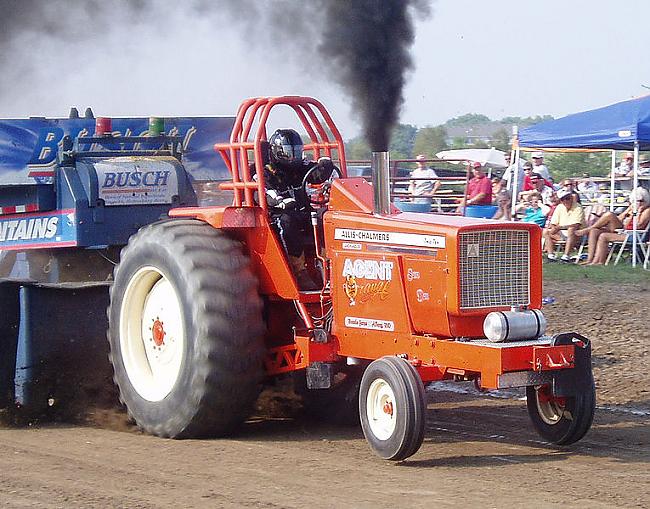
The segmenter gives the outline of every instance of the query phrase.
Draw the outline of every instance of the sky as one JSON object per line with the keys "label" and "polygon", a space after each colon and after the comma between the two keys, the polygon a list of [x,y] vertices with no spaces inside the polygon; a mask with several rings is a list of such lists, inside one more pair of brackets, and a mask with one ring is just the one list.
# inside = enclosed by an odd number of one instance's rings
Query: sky
{"label": "sky", "polygon": [[[157,0],[161,6],[153,24],[118,16],[107,25],[99,25],[91,37],[55,37],[36,30],[21,32],[2,48],[5,68],[0,89],[0,117],[66,116],[70,106],[92,107],[97,116],[131,116],[234,115],[241,100],[249,96],[294,94],[314,96],[326,105],[346,139],[359,134],[359,123],[346,93],[315,58],[307,58],[300,50],[301,43],[274,36],[243,4],[233,18],[217,9],[198,15],[183,8],[183,2]],[[650,67],[647,54],[649,34],[650,0],[548,0],[542,1],[502,0],[435,0],[430,17],[416,20],[416,36],[412,51],[414,66],[408,77],[399,121],[418,126],[437,125],[464,113],[482,113],[495,120],[508,116],[552,115],[558,117],[650,93]],[[263,7],[283,6],[281,1],[258,0]],[[61,15],[61,23],[75,23],[76,19]],[[105,0],[108,6],[120,0]]]}

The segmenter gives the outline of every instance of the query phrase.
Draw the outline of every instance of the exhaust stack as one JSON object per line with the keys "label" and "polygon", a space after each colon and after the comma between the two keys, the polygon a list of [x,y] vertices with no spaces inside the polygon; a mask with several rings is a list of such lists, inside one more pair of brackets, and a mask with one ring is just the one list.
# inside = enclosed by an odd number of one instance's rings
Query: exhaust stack
{"label": "exhaust stack", "polygon": [[371,167],[374,192],[374,213],[378,215],[389,215],[391,210],[389,174],[389,151],[379,151],[377,152],[372,152]]}

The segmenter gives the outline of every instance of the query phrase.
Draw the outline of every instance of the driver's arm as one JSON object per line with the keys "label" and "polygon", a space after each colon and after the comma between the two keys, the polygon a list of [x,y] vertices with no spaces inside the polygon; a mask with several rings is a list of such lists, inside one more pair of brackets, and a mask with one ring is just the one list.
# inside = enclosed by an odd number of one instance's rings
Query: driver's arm
{"label": "driver's arm", "polygon": [[280,209],[286,210],[290,210],[296,207],[296,200],[292,197],[283,197],[281,193],[276,190],[272,189],[266,189],[267,202],[268,206]]}

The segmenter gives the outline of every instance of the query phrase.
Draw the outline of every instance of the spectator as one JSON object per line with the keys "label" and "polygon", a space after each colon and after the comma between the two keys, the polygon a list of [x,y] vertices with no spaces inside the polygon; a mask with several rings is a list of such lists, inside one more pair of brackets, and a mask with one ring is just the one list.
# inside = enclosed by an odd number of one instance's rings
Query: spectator
{"label": "spectator", "polygon": [[533,166],[533,172],[541,174],[543,178],[551,184],[553,183],[553,180],[548,169],[544,163],[544,158],[543,153],[539,152],[535,152],[532,156]]}
{"label": "spectator", "polygon": [[504,190],[506,190],[506,181],[501,178],[497,176],[493,176],[491,179],[492,193],[493,198],[496,205],[496,200],[499,194]]}
{"label": "spectator", "polygon": [[[633,169],[633,162],[634,158],[633,153],[627,152],[618,167],[614,168],[614,177],[624,177],[628,175]],[[611,177],[611,172],[609,176]]]}
{"label": "spectator", "polygon": [[533,166],[531,162],[526,161],[523,166],[524,172],[524,181],[522,189],[519,190],[519,192],[524,191],[533,191],[534,187],[531,182],[532,172],[533,174]]}
{"label": "spectator", "polygon": [[460,205],[491,205],[492,201],[492,188],[490,180],[486,176],[480,162],[474,162],[472,165],[473,178],[469,181],[467,189],[467,202],[462,201]]}
{"label": "spectator", "polygon": [[592,180],[589,173],[583,173],[582,179],[580,181],[577,186],[578,193],[582,194],[586,198],[590,200],[596,200],[600,193],[599,186],[594,182]]}
{"label": "spectator", "polygon": [[539,193],[542,198],[542,202],[547,205],[550,205],[551,197],[553,193],[553,188],[547,185],[545,181],[540,174],[534,173],[530,176],[530,181],[533,187],[532,191],[525,191],[520,194],[520,199],[526,199],[529,193],[535,192]]}
{"label": "spectator", "polygon": [[[639,161],[638,175],[641,176],[650,176],[650,159],[646,158],[644,158]],[[629,176],[633,176],[633,170],[627,175]]]}
{"label": "spectator", "polygon": [[559,206],[560,202],[556,192],[553,192],[550,199],[550,205],[548,205],[548,213],[546,214],[547,218],[546,227],[550,226],[550,221],[557,207]]}
{"label": "spectator", "polygon": [[[627,152],[624,157],[619,166],[614,169],[614,177],[623,179],[618,181],[614,184],[616,189],[627,190],[632,190],[633,182],[622,177],[628,177],[626,176],[633,174],[633,166],[634,156],[632,152]],[[611,178],[611,171],[609,175]]]}
{"label": "spectator", "polygon": [[517,179],[516,194],[520,193],[523,189],[525,172],[524,174],[524,165],[525,161],[522,159],[518,160],[518,169],[513,161],[511,164],[511,153],[507,151],[504,157],[508,166],[504,172],[502,177],[507,183],[507,188],[513,193],[514,182],[513,175],[517,175]]}
{"label": "spectator", "polygon": [[438,176],[432,168],[428,168],[425,163],[426,156],[421,154],[416,157],[417,161],[417,167],[411,173],[411,177],[418,180],[411,180],[409,186],[409,193],[413,198],[413,202],[418,203],[432,203],[432,197],[441,186],[441,182],[437,180]]}
{"label": "spectator", "polygon": [[565,179],[563,179],[560,183],[560,188],[564,188],[570,190],[571,192],[575,192],[576,188],[576,183],[573,179],[569,178]]}
{"label": "spectator", "polygon": [[568,178],[561,181],[559,188],[567,189],[573,193],[573,198],[576,203],[581,203],[580,197],[577,191],[577,184],[572,178]]}
{"label": "spectator", "polygon": [[546,223],[549,207],[542,204],[542,198],[540,193],[534,191],[527,196],[525,201],[516,206],[516,212],[523,214],[522,218],[522,222],[535,223],[543,229]]}
{"label": "spectator", "polygon": [[584,212],[580,204],[574,201],[573,193],[566,189],[561,189],[557,191],[557,196],[560,201],[551,218],[549,226],[544,230],[543,234],[548,261],[554,261],[558,258],[554,251],[556,243],[565,239],[566,241],[564,252],[560,259],[562,262],[569,262],[570,258],[569,254],[577,244],[580,237],[576,232],[585,225],[585,219]]}
{"label": "spectator", "polygon": [[506,221],[512,221],[511,206],[511,194],[508,190],[504,189],[497,194],[496,204],[498,208],[492,219],[498,219]]}
{"label": "spectator", "polygon": [[636,201],[638,218],[637,229],[644,229],[650,221],[650,194],[645,188],[637,187],[630,195],[631,203],[623,213],[617,215],[607,210],[594,224],[576,231],[577,235],[588,235],[588,256],[584,264],[601,265],[606,261],[608,243],[614,241],[623,241],[624,233],[619,233],[620,230],[629,230],[633,229],[634,207]]}

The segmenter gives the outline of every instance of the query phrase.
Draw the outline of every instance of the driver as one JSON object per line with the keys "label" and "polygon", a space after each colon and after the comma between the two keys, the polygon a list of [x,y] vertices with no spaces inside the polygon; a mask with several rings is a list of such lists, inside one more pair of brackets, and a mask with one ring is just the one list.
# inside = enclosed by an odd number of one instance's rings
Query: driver
{"label": "driver", "polygon": [[288,256],[289,263],[295,275],[299,288],[303,290],[319,289],[321,285],[314,282],[305,266],[304,245],[305,237],[311,229],[310,212],[311,210],[309,200],[303,188],[303,181],[307,173],[313,168],[317,168],[310,176],[310,180],[323,182],[334,172],[335,167],[330,159],[325,157],[321,158],[317,162],[305,160],[303,156],[303,143],[299,134],[291,129],[277,129],[269,139],[270,163],[265,165],[264,174],[266,189],[266,196],[271,221]]}

